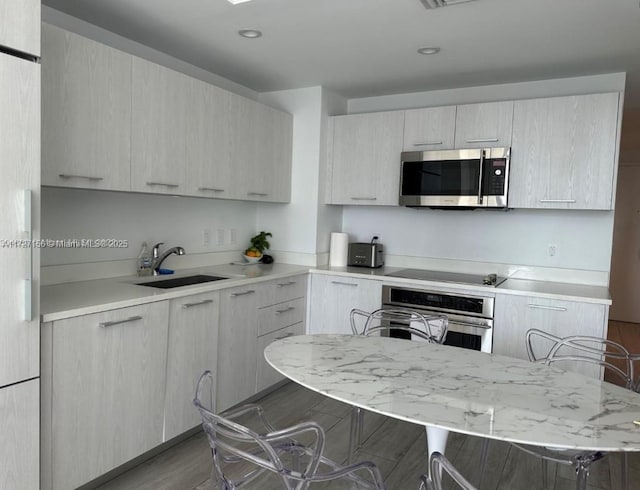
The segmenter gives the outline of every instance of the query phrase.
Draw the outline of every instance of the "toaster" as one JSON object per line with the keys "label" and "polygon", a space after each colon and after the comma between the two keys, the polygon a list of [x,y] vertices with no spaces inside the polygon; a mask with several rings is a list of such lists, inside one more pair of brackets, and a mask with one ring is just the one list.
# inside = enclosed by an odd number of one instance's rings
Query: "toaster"
{"label": "toaster", "polygon": [[384,263],[384,248],[382,244],[376,243],[377,237],[374,237],[370,243],[349,243],[348,250],[348,266],[357,266],[373,268],[383,267]]}

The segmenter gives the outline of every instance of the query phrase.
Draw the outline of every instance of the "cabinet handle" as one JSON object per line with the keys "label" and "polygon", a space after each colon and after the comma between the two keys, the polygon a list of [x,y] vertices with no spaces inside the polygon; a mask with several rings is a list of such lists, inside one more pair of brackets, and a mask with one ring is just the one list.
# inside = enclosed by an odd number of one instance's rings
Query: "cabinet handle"
{"label": "cabinet handle", "polygon": [[295,281],[289,281],[291,282],[283,283],[279,283],[278,282],[277,287],[283,287],[287,286],[294,285],[298,282]]}
{"label": "cabinet handle", "polygon": [[[33,282],[33,252],[31,247],[26,249],[26,276],[24,282],[24,320],[28,322],[33,320],[33,302],[32,298]],[[24,192],[24,221],[23,226],[26,238],[30,243],[33,237],[32,228],[32,193],[30,189],[26,189]]]}
{"label": "cabinet handle", "polygon": [[279,340],[290,337],[295,335],[295,333],[291,332],[290,332],[278,337],[277,336],[275,340]]}
{"label": "cabinet handle", "polygon": [[146,182],[146,185],[151,186],[162,186],[170,188],[175,188],[179,187],[179,184],[172,183],[168,183],[149,181],[151,182]]}
{"label": "cabinet handle", "polygon": [[433,142],[417,143],[413,144],[413,146],[418,147],[425,146],[442,145],[443,143],[443,141],[435,141]]}
{"label": "cabinet handle", "polygon": [[140,316],[134,316],[121,320],[111,321],[99,323],[99,327],[104,328],[120,324],[137,321],[138,320],[140,320],[144,317]]}
{"label": "cabinet handle", "polygon": [[268,196],[268,193],[252,192],[247,192],[248,197],[249,196],[253,196],[266,197]]}
{"label": "cabinet handle", "polygon": [[208,299],[199,302],[191,303],[187,303],[180,305],[185,309],[206,304],[213,303],[213,301],[212,299]]}
{"label": "cabinet handle", "polygon": [[375,197],[351,197],[351,200],[360,201],[375,201],[378,199]]}
{"label": "cabinet handle", "polygon": [[540,309],[558,311],[567,311],[567,308],[565,307],[549,306],[545,305],[533,304],[527,304],[527,307],[536,309]]}
{"label": "cabinet handle", "polygon": [[540,199],[539,202],[542,203],[574,203],[577,201],[574,199]]}
{"label": "cabinet handle", "polygon": [[282,310],[276,310],[276,312],[275,312],[277,315],[285,313],[289,311],[295,310],[295,307],[291,306],[291,307],[286,308]]}
{"label": "cabinet handle", "polygon": [[229,296],[233,297],[242,296],[250,294],[255,293],[255,290],[247,290],[247,291],[239,293],[233,293]]}
{"label": "cabinet handle", "polygon": [[469,139],[465,141],[468,143],[484,143],[493,142],[497,142],[500,140],[497,138],[486,138],[484,139]]}
{"label": "cabinet handle", "polygon": [[225,189],[216,188],[206,187],[198,187],[198,190],[201,191],[221,192],[225,192]]}
{"label": "cabinet handle", "polygon": [[91,181],[100,181],[105,179],[101,177],[100,177],[71,174],[59,174],[59,177],[63,179],[71,179],[75,178],[80,179],[85,179]]}
{"label": "cabinet handle", "polygon": [[356,283],[352,283],[336,281],[332,281],[331,280],[332,284],[350,286],[356,287],[359,285]]}

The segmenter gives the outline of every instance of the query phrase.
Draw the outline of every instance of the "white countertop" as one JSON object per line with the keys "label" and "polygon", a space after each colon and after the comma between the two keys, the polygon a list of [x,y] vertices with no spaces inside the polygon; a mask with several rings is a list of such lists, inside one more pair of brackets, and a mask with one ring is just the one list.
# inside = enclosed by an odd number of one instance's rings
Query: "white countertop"
{"label": "white countertop", "polygon": [[285,338],[270,344],[265,350],[265,359],[278,371],[301,385],[335,399],[382,414],[414,423],[477,436],[548,447],[611,451],[640,451],[640,428],[632,422],[640,418],[640,395],[624,388],[556,368],[517,359],[447,346],[380,337],[370,337],[347,335],[309,335]]}
{"label": "white countertop", "polygon": [[[236,265],[226,264],[179,271],[173,275],[150,277],[127,276],[50,285],[41,287],[41,315],[44,322],[170,299],[262,281],[306,273],[329,274],[355,278],[359,277],[381,281],[385,284],[400,285],[408,287],[435,288],[439,290],[481,292],[492,296],[496,294],[532,295],[554,299],[611,305],[610,291],[606,287],[517,279],[508,279],[497,288],[479,285],[465,285],[443,282],[427,281],[385,276],[403,268],[385,267],[374,269],[358,267],[313,267],[276,263],[268,265]],[[196,274],[203,274],[223,276],[229,279],[167,289],[160,289],[136,285],[137,283],[181,277]]]}
{"label": "white countertop", "polygon": [[[42,321],[46,322],[105,311],[175,298],[263,281],[307,273],[308,267],[274,263],[269,265],[220,265],[180,271],[176,274],[151,277],[129,276],[52,285],[41,287],[41,308]],[[167,289],[161,289],[137,285],[139,283],[187,276],[199,274],[229,277],[229,279]]]}

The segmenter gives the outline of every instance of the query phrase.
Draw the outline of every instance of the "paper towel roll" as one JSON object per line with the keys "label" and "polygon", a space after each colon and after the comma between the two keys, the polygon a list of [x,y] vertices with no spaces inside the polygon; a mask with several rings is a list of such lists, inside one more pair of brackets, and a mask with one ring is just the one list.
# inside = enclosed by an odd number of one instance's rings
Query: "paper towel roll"
{"label": "paper towel roll", "polygon": [[346,233],[332,232],[330,240],[330,258],[329,265],[333,267],[343,267],[347,265],[349,235]]}

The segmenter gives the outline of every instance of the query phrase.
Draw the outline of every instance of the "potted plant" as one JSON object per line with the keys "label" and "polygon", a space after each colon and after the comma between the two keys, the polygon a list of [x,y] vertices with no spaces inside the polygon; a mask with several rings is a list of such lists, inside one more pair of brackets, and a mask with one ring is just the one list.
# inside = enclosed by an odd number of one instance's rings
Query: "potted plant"
{"label": "potted plant", "polygon": [[274,260],[269,256],[264,254],[263,252],[269,249],[270,245],[268,238],[273,236],[268,232],[262,231],[251,238],[250,241],[251,246],[245,250],[244,255],[249,262],[257,262],[261,260],[264,263],[270,263]]}

